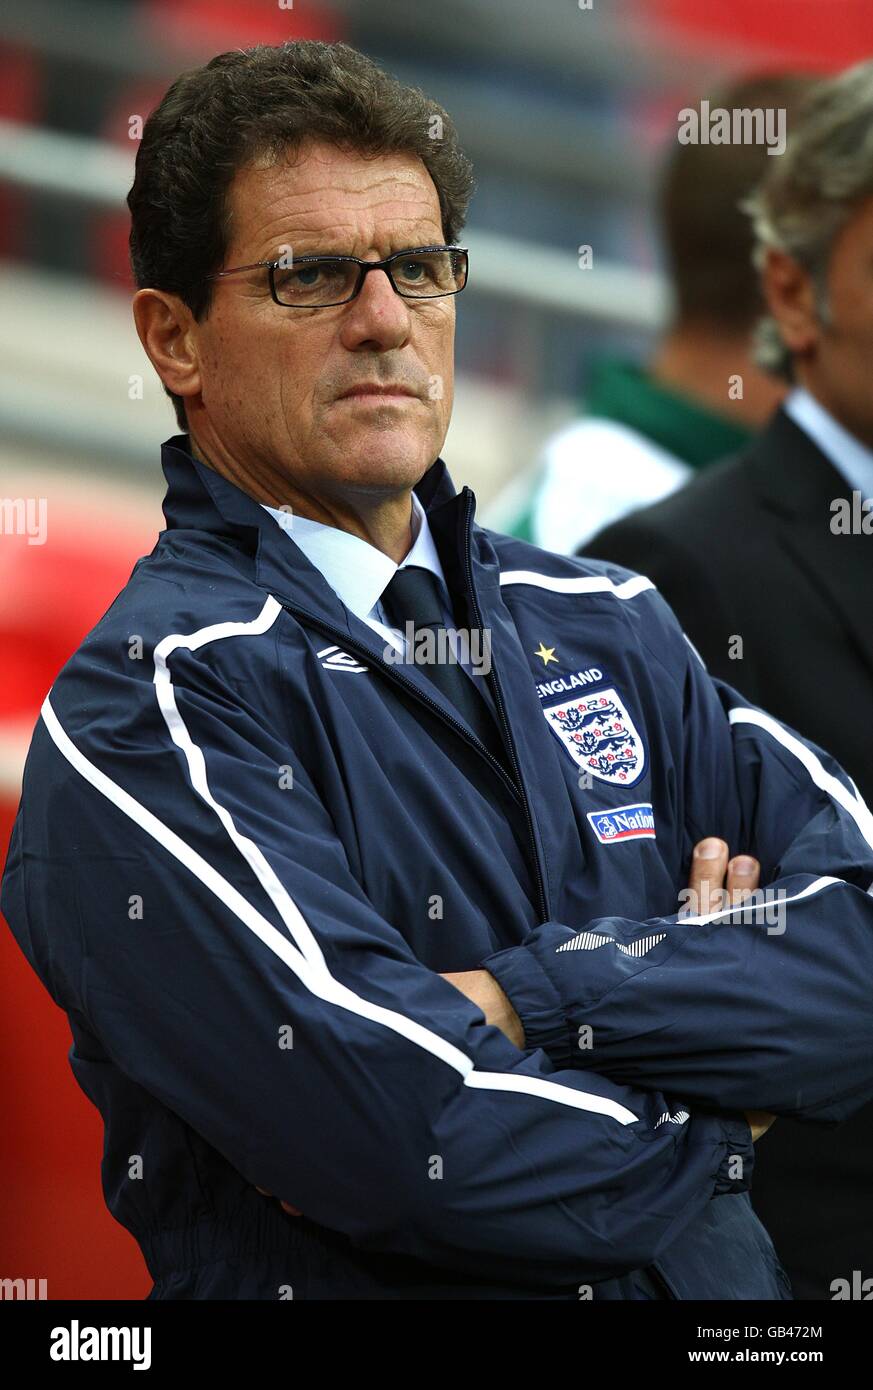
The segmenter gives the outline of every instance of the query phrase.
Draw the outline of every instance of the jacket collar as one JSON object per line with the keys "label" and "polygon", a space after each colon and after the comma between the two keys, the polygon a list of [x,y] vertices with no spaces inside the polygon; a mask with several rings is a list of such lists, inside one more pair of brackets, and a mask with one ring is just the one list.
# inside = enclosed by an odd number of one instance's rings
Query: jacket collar
{"label": "jacket collar", "polygon": [[[277,523],[320,571],[345,605],[364,621],[380,600],[386,587],[400,567],[378,547],[358,536],[331,525],[267,508]],[[412,543],[400,566],[417,566],[430,571],[444,584],[442,568],[424,509],[413,489],[411,525]]]}
{"label": "jacket collar", "polygon": [[[255,582],[283,602],[307,611],[360,637],[362,628],[372,636],[371,630],[351,615],[319,570],[312,564],[301,549],[253,497],[191,454],[189,437],[181,433],[162,445],[162,468],[168,485],[163,505],[168,530],[194,530],[226,539],[253,559]],[[463,593],[466,560],[466,517],[468,507],[475,508],[475,496],[467,486],[458,495],[444,461],[438,457],[413,489],[425,511],[451,593]],[[474,526],[474,578],[493,592],[499,591],[498,563],[480,528]]]}
{"label": "jacket collar", "polygon": [[[495,682],[498,675],[509,702],[510,722],[524,786],[537,786],[544,777],[559,775],[556,743],[543,722],[526,652],[522,650],[512,616],[501,597],[499,559],[489,532],[475,524],[475,496],[468,486],[458,495],[443,460],[438,457],[413,490],[425,510],[460,627],[485,627],[491,632]],[[187,435],[173,437],[162,448],[162,464],[169,488],[163,506],[169,530],[191,530],[202,540],[205,533],[213,533],[216,544],[243,550],[253,559],[255,582],[282,602],[346,634],[378,661],[383,659],[384,643],[363,620],[347,609],[318,570],[258,502],[190,454]],[[529,809],[546,918],[549,914],[550,887],[543,843],[560,844],[562,837],[578,851],[576,830],[567,797],[543,797],[536,819]],[[429,702],[441,705],[446,716],[458,720],[458,713],[419,665],[404,666],[403,677]]]}

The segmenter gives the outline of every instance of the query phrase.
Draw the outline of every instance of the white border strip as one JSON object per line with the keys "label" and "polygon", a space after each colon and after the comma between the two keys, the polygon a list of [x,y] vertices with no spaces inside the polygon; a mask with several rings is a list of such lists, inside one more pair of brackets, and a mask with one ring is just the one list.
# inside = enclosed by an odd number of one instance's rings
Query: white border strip
{"label": "white border strip", "polygon": [[806,769],[813,783],[838,803],[855,822],[861,834],[873,850],[873,815],[860,795],[853,796],[842,783],[825,769],[817,755],[803,742],[791,733],[773,717],[757,709],[745,707],[734,707],[729,712],[730,724],[752,724],[764,730],[796,757]]}
{"label": "white border strip", "polygon": [[500,576],[500,587],[520,584],[561,593],[591,593],[608,592],[618,599],[627,600],[646,590],[655,588],[653,581],[646,576],[636,575],[618,584],[605,576],[563,577],[553,577],[530,571],[518,570],[502,572]]}
{"label": "white border strip", "polygon": [[796,893],[788,897],[772,899],[764,902],[752,900],[746,903],[738,903],[705,915],[685,916],[678,919],[676,925],[680,926],[693,925],[703,925],[737,913],[753,913],[759,910],[766,912],[775,907],[781,907],[805,898],[832,885],[838,885],[842,887],[850,887],[846,880],[830,876],[821,876]]}
{"label": "white border strip", "polygon": [[[271,949],[315,996],[390,1029],[456,1070],[462,1076],[464,1084],[473,1088],[527,1094],[590,1113],[603,1114],[624,1125],[636,1124],[640,1118],[616,1101],[557,1083],[523,1074],[477,1072],[470,1056],[431,1030],[395,1011],[371,1003],[333,979],[326,967],[304,957],[288,940],[242,896],[236,888],[166,825],[86,758],[67,736],[52,707],[48,695],[40,712],[54,743],[79,774],[171,854],[200,881]],[[269,610],[266,604],[259,619],[263,620]]]}
{"label": "white border strip", "polygon": [[230,813],[213,798],[208,783],[203,752],[192,740],[177,707],[175,693],[167,664],[168,657],[179,648],[195,651],[214,641],[236,636],[257,636],[269,630],[283,607],[270,595],[258,616],[250,622],[225,622],[203,628],[190,635],[172,634],[162,639],[154,649],[154,683],[159,706],[172,740],[182,751],[186,759],[193,788],[218,817],[231,840],[251,868],[272,902],[303,955],[315,965],[325,968],[323,955],[299,910],[258,846],[239,831]]}

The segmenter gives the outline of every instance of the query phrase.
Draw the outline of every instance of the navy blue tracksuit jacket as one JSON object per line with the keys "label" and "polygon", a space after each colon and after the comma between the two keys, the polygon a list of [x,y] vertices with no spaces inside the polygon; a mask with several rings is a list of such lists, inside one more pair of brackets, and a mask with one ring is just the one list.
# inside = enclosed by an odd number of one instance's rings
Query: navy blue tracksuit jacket
{"label": "navy blue tracksuit jacket", "polygon": [[[72,1071],[105,1118],[104,1191],[110,1210],[139,1240],[160,1298],[789,1298],[791,1290],[750,1201],[754,1158],[744,1108],[830,1124],[873,1098],[873,819],[849,778],[829,756],[709,676],[650,581],[606,563],[558,556],[475,525],[472,491],[456,492],[440,459],[417,485],[463,625],[491,631],[492,692],[506,756],[490,755],[419,667],[386,661],[379,637],[347,610],[302,552],[258,503],[190,455],[184,435],[164,445],[166,530],[50,689],[33,736],[0,901],[15,938],[72,1024]],[[677,916],[694,843],[708,834],[755,855],[780,904]],[[520,1051],[438,972],[488,968],[519,1012],[527,1043]]]}

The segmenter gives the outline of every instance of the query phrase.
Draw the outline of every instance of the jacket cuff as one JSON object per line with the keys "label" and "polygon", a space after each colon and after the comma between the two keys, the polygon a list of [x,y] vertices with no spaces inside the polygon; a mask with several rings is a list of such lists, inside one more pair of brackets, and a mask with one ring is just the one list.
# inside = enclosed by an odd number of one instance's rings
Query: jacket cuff
{"label": "jacket cuff", "polygon": [[480,967],[492,974],[504,991],[518,1015],[525,1034],[525,1049],[543,1049],[551,1061],[562,1067],[570,1067],[578,1063],[573,1052],[575,1037],[570,1030],[561,996],[531,951],[521,947],[510,947],[494,954],[480,962]]}
{"label": "jacket cuff", "polygon": [[714,1195],[743,1192],[750,1189],[755,1160],[754,1146],[750,1125],[742,1115],[721,1117],[726,1147],[717,1175]]}

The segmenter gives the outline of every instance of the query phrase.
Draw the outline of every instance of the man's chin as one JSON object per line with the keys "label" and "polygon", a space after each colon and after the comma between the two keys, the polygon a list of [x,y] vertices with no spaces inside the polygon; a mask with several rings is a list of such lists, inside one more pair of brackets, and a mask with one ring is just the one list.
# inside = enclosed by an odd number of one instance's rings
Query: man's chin
{"label": "man's chin", "polygon": [[380,462],[379,466],[361,466],[354,471],[347,472],[343,479],[343,490],[348,494],[355,493],[372,497],[384,496],[386,498],[414,488],[434,461],[433,459],[414,468],[410,467],[408,461],[393,468],[385,466],[384,461]]}
{"label": "man's chin", "polygon": [[350,444],[345,457],[343,469],[344,481],[348,486],[359,486],[367,490],[383,488],[390,491],[405,487],[412,488],[434,462],[439,452],[436,445],[425,446],[420,439],[400,438],[383,435],[380,439],[368,440],[357,439],[354,445]]}

